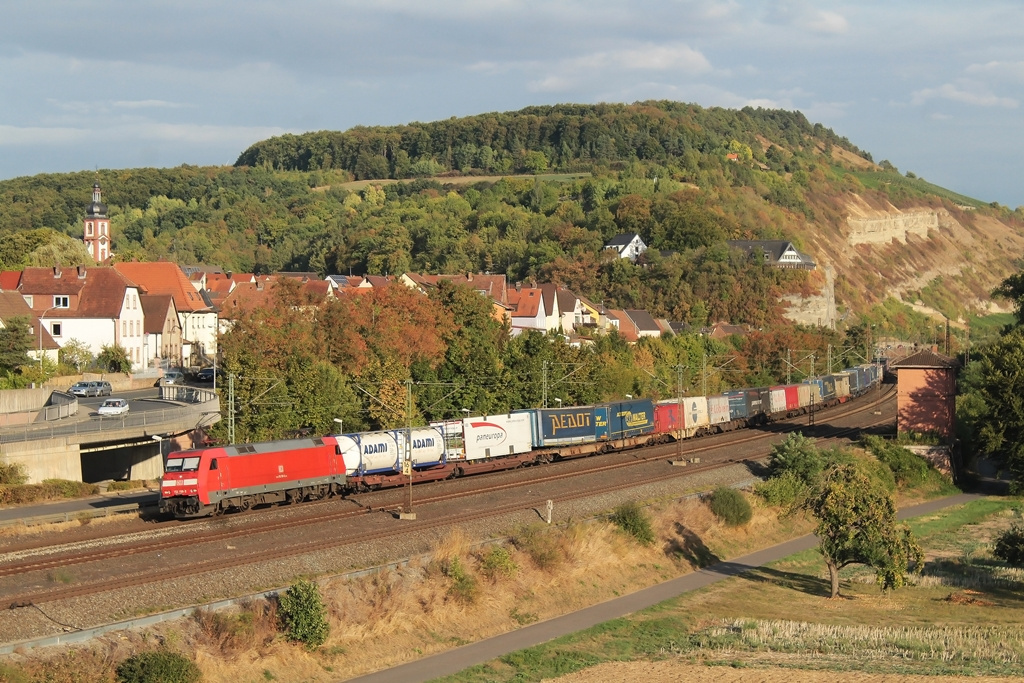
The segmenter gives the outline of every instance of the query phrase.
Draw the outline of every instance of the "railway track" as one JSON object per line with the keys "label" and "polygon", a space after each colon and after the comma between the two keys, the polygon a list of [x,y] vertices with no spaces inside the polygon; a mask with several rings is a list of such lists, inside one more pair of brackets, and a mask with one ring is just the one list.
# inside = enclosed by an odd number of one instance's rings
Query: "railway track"
{"label": "railway track", "polygon": [[[572,490],[553,495],[527,496],[510,503],[473,512],[461,509],[433,514],[427,519],[402,523],[401,527],[326,536],[277,548],[263,549],[249,557],[213,558],[155,572],[140,572],[63,588],[55,587],[8,596],[5,600],[12,608],[76,598],[113,590],[184,578],[250,563],[267,562],[312,552],[392,537],[396,534],[413,533],[451,524],[510,514],[541,506],[548,500],[558,503],[613,492],[624,487],[621,481],[603,484],[587,482],[583,478],[676,458],[681,452],[675,443],[622,452],[624,459],[612,463],[593,458],[586,461],[594,464],[581,470],[555,471],[538,468],[538,475],[526,481],[491,483],[484,477],[473,478],[482,485],[467,491],[444,491],[416,496],[420,506],[577,478],[581,479]],[[140,542],[106,549],[94,549],[0,565],[0,578],[65,568],[76,565],[220,542],[255,534],[267,534],[318,524],[329,524],[377,512],[393,512],[399,505],[364,505],[356,498],[350,500],[359,507],[301,518],[263,523],[257,528],[246,526],[234,529],[209,529],[200,533]],[[717,438],[714,442],[684,441],[683,455],[692,458],[699,454],[756,442],[798,429],[803,425],[791,420],[773,424],[783,429],[770,433],[747,430],[729,433],[730,439]],[[628,486],[674,479],[736,463],[762,459],[724,455],[686,468],[671,468],[663,473],[645,474],[644,479]],[[849,418],[872,409],[892,397],[891,391],[866,404],[843,404],[852,408],[829,411],[829,419]],[[833,440],[866,427],[860,426],[833,430],[824,440]],[[867,427],[888,421],[880,418]]]}

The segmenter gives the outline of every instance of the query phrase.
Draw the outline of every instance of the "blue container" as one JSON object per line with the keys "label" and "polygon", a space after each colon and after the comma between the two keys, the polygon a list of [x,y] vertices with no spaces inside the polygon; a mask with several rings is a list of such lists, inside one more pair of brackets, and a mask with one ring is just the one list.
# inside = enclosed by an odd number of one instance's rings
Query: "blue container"
{"label": "blue container", "polygon": [[751,417],[757,415],[761,412],[761,391],[758,389],[736,389],[732,391],[726,391],[725,395],[729,397],[729,420],[739,420]]}
{"label": "blue container", "polygon": [[613,439],[625,438],[653,432],[655,426],[653,401],[649,399],[638,399],[606,404],[609,426],[610,426],[609,437]]}
{"label": "blue container", "polygon": [[[606,405],[594,406],[568,407],[549,409],[539,409],[534,412],[534,446],[539,447],[567,444],[586,443],[609,439],[609,411]],[[651,417],[653,425],[653,410],[651,410]]]}

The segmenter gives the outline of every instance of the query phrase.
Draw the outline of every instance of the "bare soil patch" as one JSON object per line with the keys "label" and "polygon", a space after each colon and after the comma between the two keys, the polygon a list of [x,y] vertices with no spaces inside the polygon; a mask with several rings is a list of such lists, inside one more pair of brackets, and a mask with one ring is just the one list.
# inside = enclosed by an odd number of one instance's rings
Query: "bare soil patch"
{"label": "bare soil patch", "polygon": [[[821,681],[829,681],[843,683],[943,683],[966,680],[956,676],[932,676],[803,670],[788,668],[758,668],[746,666],[710,666],[691,663],[687,660],[666,660],[655,662],[610,662],[554,679],[545,679],[550,683],[634,683],[639,680],[648,683],[817,683]],[[970,681],[980,683],[1007,683],[1021,680],[1016,678],[992,677],[971,677]]]}

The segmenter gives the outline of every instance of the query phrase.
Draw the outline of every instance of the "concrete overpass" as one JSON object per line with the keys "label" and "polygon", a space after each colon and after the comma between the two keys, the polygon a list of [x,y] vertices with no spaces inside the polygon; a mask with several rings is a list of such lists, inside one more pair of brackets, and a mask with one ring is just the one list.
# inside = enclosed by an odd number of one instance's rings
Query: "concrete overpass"
{"label": "concrete overpass", "polygon": [[164,456],[170,451],[192,447],[195,430],[212,425],[220,419],[220,399],[214,391],[181,386],[161,387],[161,397],[153,400],[167,405],[161,408],[115,417],[96,417],[78,415],[49,422],[0,428],[0,457],[7,462],[22,464],[29,477],[29,484],[52,478],[91,482],[113,479],[153,479],[162,476]]}

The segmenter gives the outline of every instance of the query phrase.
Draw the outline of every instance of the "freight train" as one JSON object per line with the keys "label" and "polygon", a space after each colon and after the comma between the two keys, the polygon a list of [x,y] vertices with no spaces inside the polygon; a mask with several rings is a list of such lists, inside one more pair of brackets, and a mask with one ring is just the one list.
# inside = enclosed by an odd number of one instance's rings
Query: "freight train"
{"label": "freight train", "polygon": [[878,365],[863,365],[798,384],[734,390],[712,396],[692,396],[655,402],[649,399],[633,399],[587,406],[530,409],[432,423],[425,427],[212,447],[169,453],[161,486],[160,510],[179,518],[191,518],[271,504],[299,502],[398,485],[449,478],[698,437],[762,424],[837,404],[863,394],[882,379]]}

